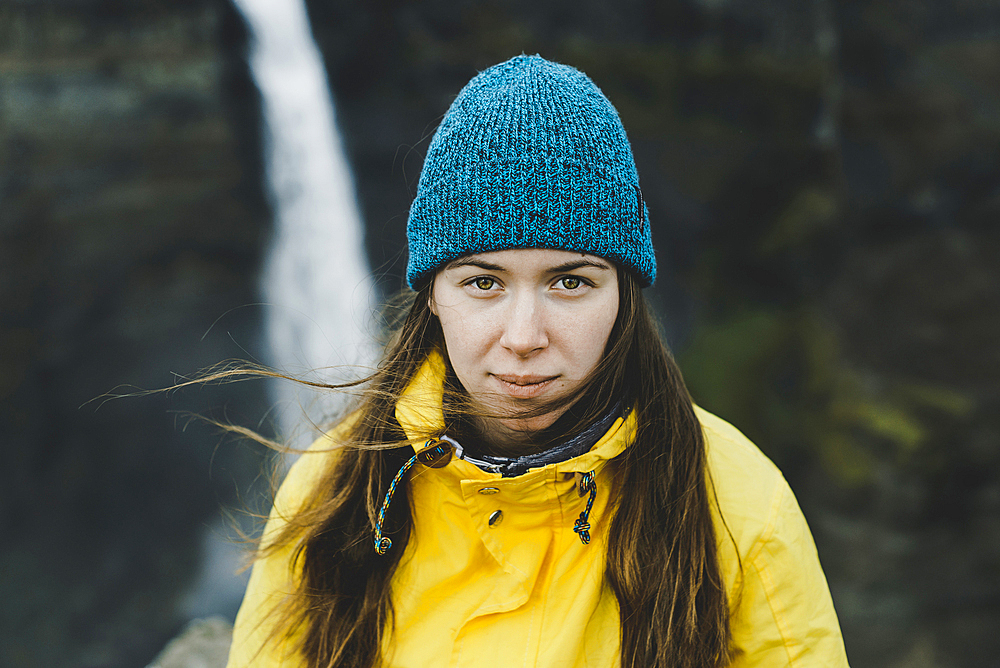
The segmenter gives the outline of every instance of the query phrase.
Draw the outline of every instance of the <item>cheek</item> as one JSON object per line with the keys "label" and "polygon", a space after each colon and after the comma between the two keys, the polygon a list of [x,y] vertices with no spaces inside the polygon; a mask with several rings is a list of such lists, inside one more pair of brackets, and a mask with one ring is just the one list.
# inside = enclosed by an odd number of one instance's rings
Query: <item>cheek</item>
{"label": "cheek", "polygon": [[465,381],[473,371],[477,361],[481,360],[487,347],[487,330],[483,323],[466,313],[459,313],[455,310],[442,308],[439,314],[439,318],[448,356],[454,370],[461,380]]}
{"label": "cheek", "polygon": [[598,308],[580,315],[566,330],[573,332],[572,340],[569,344],[584,375],[593,370],[603,359],[608,340],[617,318],[618,306],[617,294],[614,299],[610,299]]}

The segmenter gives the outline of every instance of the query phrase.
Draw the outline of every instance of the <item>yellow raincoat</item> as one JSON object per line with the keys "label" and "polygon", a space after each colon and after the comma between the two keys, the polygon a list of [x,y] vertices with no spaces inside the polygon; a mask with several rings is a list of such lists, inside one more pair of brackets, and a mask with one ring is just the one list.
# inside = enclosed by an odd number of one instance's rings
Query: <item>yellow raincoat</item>
{"label": "yellow raincoat", "polygon": [[[443,469],[415,466],[409,477],[415,527],[392,584],[396,625],[384,649],[385,665],[397,668],[444,666],[480,668],[503,666],[618,667],[621,626],[616,598],[604,580],[610,482],[606,464],[628,446],[635,430],[631,419],[619,419],[588,453],[514,477],[502,478],[455,458]],[[719,504],[732,538],[717,520],[722,567],[730,593],[733,632],[737,653],[733,667],[845,667],[847,662],[834,608],[808,527],[790,489],[777,468],[735,428],[699,408]],[[265,643],[272,627],[267,613],[291,588],[290,547],[255,564],[235,626],[228,668],[306,665],[290,651],[291,643]],[[444,368],[440,355],[431,355],[397,404],[396,419],[410,438],[420,439],[443,428],[441,403]],[[264,537],[275,535],[287,515],[309,494],[337,439],[336,429],[296,462],[279,491]],[[587,500],[578,493],[576,474],[596,470],[597,493],[590,519],[592,541],[585,546],[572,528]],[[502,520],[488,523],[495,511],[502,511]]]}

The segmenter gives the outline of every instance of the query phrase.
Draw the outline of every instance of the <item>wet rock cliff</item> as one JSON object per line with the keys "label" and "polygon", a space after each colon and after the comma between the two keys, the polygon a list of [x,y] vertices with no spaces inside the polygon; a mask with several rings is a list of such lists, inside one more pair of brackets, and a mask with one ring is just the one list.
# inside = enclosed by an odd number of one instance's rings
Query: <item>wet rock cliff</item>
{"label": "wet rock cliff", "polygon": [[220,502],[235,503],[234,486],[244,488],[265,469],[263,458],[186,416],[259,420],[267,406],[262,387],[201,387],[192,392],[104,401],[100,395],[172,386],[177,377],[231,357],[261,355],[255,280],[269,231],[268,211],[262,196],[255,96],[241,54],[246,37],[234,10],[224,1],[86,2],[4,3],[0,12],[0,417],[4,462],[0,470],[0,664],[11,666],[143,666],[185,620],[176,608],[198,569],[202,527],[213,519]]}
{"label": "wet rock cliff", "polygon": [[[690,0],[655,2],[364,3],[310,0],[310,16],[327,65],[367,227],[368,251],[385,294],[400,287],[405,217],[427,140],[456,92],[478,70],[523,51],[570,63],[588,72],[616,104],[632,140],[662,268],[652,294],[696,400],[745,431],[785,471],[815,532],[854,666],[991,666],[1000,652],[1000,521],[1000,165],[1000,11],[993,1],[929,2]],[[85,403],[122,384],[155,389],[222,359],[264,355],[255,281],[271,227],[261,176],[258,102],[243,57],[247,36],[235,10],[224,0],[17,2],[0,7],[0,429],[5,460],[0,470],[0,665],[135,666],[151,659],[184,624],[183,599],[198,569],[200,535],[221,502],[236,504],[265,465],[263,454],[186,417],[189,412],[254,426],[268,410],[263,385],[212,386],[116,401]]]}

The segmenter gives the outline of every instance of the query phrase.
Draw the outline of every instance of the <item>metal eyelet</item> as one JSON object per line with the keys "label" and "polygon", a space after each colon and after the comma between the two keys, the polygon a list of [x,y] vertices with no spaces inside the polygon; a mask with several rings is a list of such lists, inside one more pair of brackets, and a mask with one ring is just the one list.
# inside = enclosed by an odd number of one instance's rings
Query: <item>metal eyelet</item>
{"label": "metal eyelet", "polygon": [[453,449],[449,444],[441,440],[430,442],[434,443],[417,454],[417,460],[424,465],[433,468],[443,468],[449,463],[452,457]]}

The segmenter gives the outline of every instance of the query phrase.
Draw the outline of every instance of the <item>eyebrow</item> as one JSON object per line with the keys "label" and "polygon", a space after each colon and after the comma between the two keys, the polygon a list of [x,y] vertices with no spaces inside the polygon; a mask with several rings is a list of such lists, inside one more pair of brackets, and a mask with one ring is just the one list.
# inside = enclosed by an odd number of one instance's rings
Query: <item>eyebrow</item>
{"label": "eyebrow", "polygon": [[506,271],[505,268],[499,265],[475,258],[474,256],[468,256],[454,260],[446,265],[445,269],[452,269],[467,266],[472,266],[491,271]]}
{"label": "eyebrow", "polygon": [[585,267],[592,267],[605,270],[610,270],[614,268],[607,262],[584,259],[580,260],[567,262],[550,268],[547,272],[552,273],[560,273],[573,271]]}
{"label": "eyebrow", "polygon": [[[573,271],[585,267],[592,267],[604,270],[610,270],[613,268],[609,263],[602,261],[583,258],[583,259],[571,261],[558,265],[546,269],[546,273],[560,273]],[[467,257],[457,259],[446,265],[446,269],[452,269],[467,266],[471,266],[490,271],[505,272],[509,271],[507,268],[478,258],[474,256],[465,256]]]}

